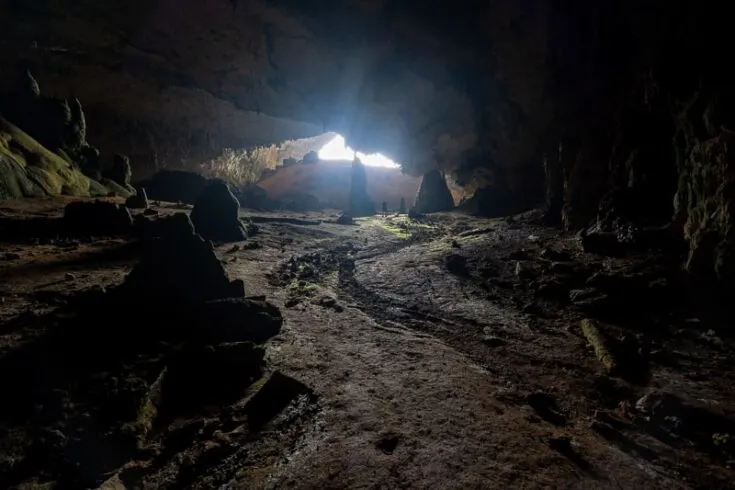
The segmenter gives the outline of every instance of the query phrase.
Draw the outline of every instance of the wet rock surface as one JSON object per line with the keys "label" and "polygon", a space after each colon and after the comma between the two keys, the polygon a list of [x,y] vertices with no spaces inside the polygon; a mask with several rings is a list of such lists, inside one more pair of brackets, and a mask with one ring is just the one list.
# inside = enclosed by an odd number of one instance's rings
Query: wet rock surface
{"label": "wet rock surface", "polygon": [[[310,390],[304,386],[284,392],[271,405],[256,400],[261,386],[250,387],[266,374],[262,387],[297,383],[286,376],[268,372],[263,344],[281,331],[283,319],[278,308],[263,298],[246,299],[242,280],[230,280],[209,243],[196,234],[187,214],[177,213],[143,223],[140,243],[124,246],[124,253],[106,258],[135,264],[120,285],[85,287],[54,299],[59,308],[3,321],[0,335],[29,327],[37,333],[8,351],[4,342],[0,349],[0,388],[13,399],[0,408],[0,429],[4,435],[19,434],[23,439],[13,446],[22,464],[18,464],[8,452],[0,451],[0,468],[3,484],[14,488],[32,476],[62,488],[97,488],[113,473],[135,487],[151,473],[158,474],[156,486],[176,485],[186,475],[195,479],[212,468],[173,458],[180,451],[189,451],[193,460],[199,457],[201,445],[211,444],[212,432],[201,432],[203,419],[226,417],[231,431],[241,426],[238,416],[248,420],[241,438],[250,438],[298,396],[304,396],[302,408],[308,413]],[[152,468],[126,474],[125,463],[139,458],[157,461]],[[215,452],[220,459],[235,452],[239,445],[227,444]],[[84,283],[89,274],[64,273],[68,281]],[[90,209],[109,204],[105,209],[126,209],[120,204],[89,202]],[[200,426],[182,439],[181,422]],[[171,471],[175,478],[168,483],[159,471]],[[259,403],[257,418],[250,414],[252,403]],[[240,409],[225,409],[246,399]],[[274,394],[263,393],[260,397],[273,398]]]}
{"label": "wet rock surface", "polygon": [[[687,277],[670,272],[679,258],[652,251],[612,258],[583,251],[576,236],[540,226],[541,212],[496,221],[438,212],[415,222],[404,216],[364,218],[344,227],[326,215],[265,213],[241,217],[257,224],[259,248],[210,244],[196,236],[184,210],[153,205],[159,216],[137,218],[141,242],[126,240],[28,245],[21,241],[1,242],[14,259],[1,262],[0,361],[0,389],[14,395],[0,409],[0,470],[9,482],[52,481],[75,489],[108,485],[166,488],[222,486],[317,488],[352,479],[434,487],[457,477],[457,489],[481,480],[495,485],[598,485],[602,479],[627,488],[728,488],[731,474],[733,405],[728,357],[732,350],[725,314],[694,298]],[[446,448],[458,448],[475,462],[470,476],[456,476],[456,453]],[[525,463],[500,473],[495,463],[509,464],[521,457]],[[365,461],[364,469],[342,466],[357,455]],[[432,466],[437,475],[414,474],[413,468]]]}

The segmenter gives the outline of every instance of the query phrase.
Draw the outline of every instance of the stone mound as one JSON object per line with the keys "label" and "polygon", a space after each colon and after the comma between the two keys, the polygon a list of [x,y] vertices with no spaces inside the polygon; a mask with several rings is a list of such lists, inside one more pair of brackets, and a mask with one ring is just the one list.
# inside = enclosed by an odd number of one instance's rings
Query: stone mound
{"label": "stone mound", "polygon": [[433,170],[424,174],[422,181],[417,194],[414,206],[419,213],[431,213],[451,210],[454,206],[454,200],[443,175],[437,170]]}
{"label": "stone mound", "polygon": [[293,196],[291,202],[286,204],[285,208],[292,211],[302,212],[320,210],[324,207],[317,197],[311,194],[304,193]]}
{"label": "stone mound", "polygon": [[317,163],[321,160],[320,159],[317,152],[315,151],[310,151],[304,155],[302,160],[304,164],[312,164]]}
{"label": "stone mound", "polygon": [[136,194],[131,196],[127,199],[125,204],[127,208],[136,209],[149,209],[149,202],[145,188],[141,188],[137,190]]}
{"label": "stone mound", "polygon": [[343,213],[338,217],[337,222],[339,224],[346,225],[350,225],[354,224],[354,220],[352,216],[351,215],[347,213]]}
{"label": "stone mound", "polygon": [[122,205],[97,200],[93,202],[76,201],[69,204],[64,208],[63,224],[67,232],[77,234],[81,233],[96,236],[130,234],[133,230],[133,220],[128,209]]}
{"label": "stone mound", "polygon": [[370,216],[375,214],[375,207],[367,191],[367,177],[364,165],[359,159],[355,159],[352,164],[351,173],[349,204],[349,211],[352,216],[357,217]]}
{"label": "stone mound", "polygon": [[240,280],[230,281],[222,265],[215,255],[212,245],[194,232],[194,227],[186,214],[178,213],[146,225],[143,232],[145,236],[141,260],[132,270],[121,287],[123,291],[133,295],[163,301],[167,303],[186,302],[200,304],[207,301],[244,296],[244,283]]}
{"label": "stone mound", "polygon": [[197,233],[206,239],[221,242],[231,242],[244,240],[247,236],[244,225],[239,219],[239,203],[225,183],[215,181],[205,188],[197,200],[191,213],[191,220]]}
{"label": "stone mound", "polygon": [[155,174],[150,181],[140,185],[146,188],[149,199],[156,201],[181,202],[188,204],[194,204],[208,183],[208,179],[199,174],[192,172],[173,170],[165,170]]}

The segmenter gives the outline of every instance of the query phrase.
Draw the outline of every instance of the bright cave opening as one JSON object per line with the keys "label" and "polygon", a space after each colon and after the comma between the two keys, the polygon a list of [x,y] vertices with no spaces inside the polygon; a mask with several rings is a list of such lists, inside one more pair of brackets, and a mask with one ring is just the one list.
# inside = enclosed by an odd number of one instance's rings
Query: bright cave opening
{"label": "bright cave opening", "polygon": [[346,142],[343,136],[337,134],[334,138],[322,147],[318,153],[320,159],[326,161],[338,161],[353,160],[356,155],[362,162],[365,166],[392,168],[398,168],[399,164],[379,153],[367,154],[358,152],[346,145]]}

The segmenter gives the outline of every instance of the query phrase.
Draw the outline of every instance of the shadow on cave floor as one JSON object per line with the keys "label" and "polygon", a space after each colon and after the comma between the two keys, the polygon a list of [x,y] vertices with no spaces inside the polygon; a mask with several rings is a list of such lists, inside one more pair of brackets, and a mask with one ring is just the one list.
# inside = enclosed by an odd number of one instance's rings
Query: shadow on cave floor
{"label": "shadow on cave floor", "polygon": [[[182,313],[178,318],[88,306],[86,320],[78,319],[78,303],[101,286],[119,285],[130,265],[120,243],[86,244],[80,248],[97,247],[99,261],[81,255],[80,249],[14,244],[12,268],[35,272],[2,275],[3,314],[0,318],[0,375],[3,398],[14,400],[0,409],[0,474],[18,483],[65,482],[70,489],[82,479],[87,483],[107,480],[110,488],[368,488],[379,486],[412,488],[547,487],[582,488],[728,488],[733,477],[734,348],[714,316],[693,306],[682,277],[672,272],[666,257],[599,257],[581,252],[575,238],[539,226],[533,213],[509,219],[484,220],[447,212],[421,224],[395,216],[363,219],[355,226],[338,226],[329,214],[252,213],[269,219],[258,221],[258,233],[241,243],[215,247],[231,278],[244,278],[248,295],[263,295],[281,308],[286,324],[265,352],[275,380],[259,398],[244,393],[242,400],[174,414],[158,423],[144,446],[121,427],[151,394],[140,388],[155,380],[176,349],[176,342],[146,342],[144,332],[161,324],[184,326],[192,320]],[[583,319],[591,321],[614,366],[601,362],[580,326]],[[54,253],[54,273],[30,267],[36,253]],[[73,268],[74,278],[54,283]],[[136,356],[126,356],[126,346],[133,344]]]}

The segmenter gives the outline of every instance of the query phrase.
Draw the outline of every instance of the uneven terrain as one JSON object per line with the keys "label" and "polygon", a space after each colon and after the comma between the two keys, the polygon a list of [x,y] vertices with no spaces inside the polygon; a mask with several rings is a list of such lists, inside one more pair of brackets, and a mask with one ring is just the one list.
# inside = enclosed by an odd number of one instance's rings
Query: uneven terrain
{"label": "uneven terrain", "polygon": [[[353,225],[336,224],[337,213],[252,213],[241,212],[259,231],[243,243],[215,246],[232,279],[244,279],[248,296],[264,296],[282,310],[286,324],[267,348],[268,369],[298,381],[298,393],[254,430],[241,419],[243,403],[190,414],[158,429],[152,441],[131,460],[91,476],[103,488],[645,488],[731,488],[735,469],[734,343],[722,334],[727,319],[671,265],[681,258],[670,252],[631,252],[610,258],[583,252],[576,236],[542,227],[534,213],[498,220],[485,220],[453,213],[435,214],[416,222],[397,216],[362,218]],[[57,328],[49,319],[79,293],[120,283],[135,261],[126,237],[92,237],[83,241],[39,235],[37,223],[59,216],[66,199],[4,201],[0,206],[0,358],[5,378],[12,373],[5,361],[23,346]],[[6,417],[0,421],[0,487],[61,488],[67,467],[33,466],[32,430]],[[95,417],[93,406],[81,399],[60,408],[60,420],[43,440],[61,452],[86,436],[72,431],[77,419]],[[157,203],[158,214],[190,211],[187,206]],[[5,391],[1,403],[12,406],[22,394]],[[86,468],[90,454],[78,453],[75,465]]]}

